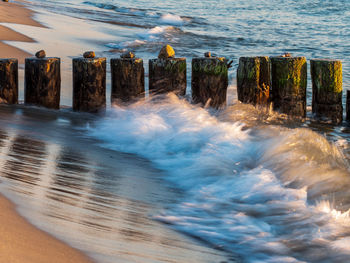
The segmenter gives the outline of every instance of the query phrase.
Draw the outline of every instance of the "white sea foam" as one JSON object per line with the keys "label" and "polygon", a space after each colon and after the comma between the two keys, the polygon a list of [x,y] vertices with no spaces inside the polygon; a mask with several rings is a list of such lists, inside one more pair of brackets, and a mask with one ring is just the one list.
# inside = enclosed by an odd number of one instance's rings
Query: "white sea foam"
{"label": "white sea foam", "polygon": [[[120,151],[138,154],[151,160],[157,168],[164,170],[167,182],[185,191],[184,199],[168,207],[160,214],[153,216],[158,220],[173,224],[175,228],[198,237],[223,249],[239,255],[247,262],[325,262],[336,259],[341,262],[348,258],[348,246],[346,242],[350,233],[348,214],[331,207],[327,195],[350,185],[348,173],[340,151],[323,137],[307,129],[287,129],[276,126],[247,130],[242,122],[220,121],[206,110],[189,104],[173,95],[169,95],[167,99],[142,102],[126,107],[115,106],[104,120],[97,123],[95,127],[89,129],[90,135],[102,139],[104,147]],[[323,201],[317,202],[321,196]]]}
{"label": "white sea foam", "polygon": [[171,26],[156,26],[156,27],[149,29],[142,33],[138,33],[137,36],[140,38],[133,41],[126,41],[119,43],[109,43],[105,45],[108,47],[114,49],[125,49],[131,47],[138,47],[144,45],[148,43],[161,42],[172,37],[173,32],[180,32],[178,31],[180,30],[175,27]]}
{"label": "white sea foam", "polygon": [[172,25],[176,25],[178,26],[183,25],[184,21],[180,16],[172,14],[165,14],[161,16],[160,21],[161,23],[166,24]]}
{"label": "white sea foam", "polygon": [[142,33],[139,33],[138,36],[143,39],[149,41],[154,41],[159,40],[162,34],[166,31],[167,27],[163,26],[157,26],[153,28],[146,31]]}
{"label": "white sea foam", "polygon": [[105,45],[108,47],[114,49],[121,49],[121,50],[125,49],[129,47],[137,47],[143,45],[147,43],[145,40],[141,40],[137,39],[133,41],[128,41],[122,42],[118,44],[114,43],[109,43]]}

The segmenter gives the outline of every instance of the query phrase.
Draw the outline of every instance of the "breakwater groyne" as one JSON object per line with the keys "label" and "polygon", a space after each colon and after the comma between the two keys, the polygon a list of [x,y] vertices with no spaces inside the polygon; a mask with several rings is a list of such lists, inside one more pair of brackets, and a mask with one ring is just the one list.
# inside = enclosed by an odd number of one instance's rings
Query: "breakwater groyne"
{"label": "breakwater groyne", "polygon": [[[298,118],[306,118],[307,80],[307,59],[303,57],[294,57],[287,53],[281,56],[271,57],[262,56],[254,57],[240,57],[237,71],[237,91],[239,102],[268,107],[272,104],[274,110]],[[339,124],[343,121],[342,86],[342,64],[340,60],[320,59],[311,59],[310,63],[312,86],[312,110],[314,118],[321,121],[325,120],[334,124]],[[97,58],[92,50],[84,53],[83,57],[73,59],[73,110],[93,113],[106,109],[106,58]],[[59,110],[60,104],[61,75],[60,68],[60,58],[46,57],[45,51],[41,50],[34,57],[25,59],[25,83],[24,87],[25,103]],[[210,52],[206,52],[203,57],[193,58],[191,65],[191,87],[193,103],[209,106],[217,109],[225,106],[228,84],[228,71],[232,63],[223,57],[212,57]],[[110,62],[111,76],[111,102],[132,102],[145,96],[145,72],[142,59],[137,57],[131,52],[125,52],[118,58],[112,58]],[[187,63],[186,58],[175,58],[175,52],[171,46],[165,45],[159,53],[158,58],[149,60],[149,95],[173,92],[179,96],[185,96],[187,83]],[[2,103],[13,104],[18,103],[18,59],[0,59],[0,98]],[[350,120],[350,93],[347,92],[347,120]]]}

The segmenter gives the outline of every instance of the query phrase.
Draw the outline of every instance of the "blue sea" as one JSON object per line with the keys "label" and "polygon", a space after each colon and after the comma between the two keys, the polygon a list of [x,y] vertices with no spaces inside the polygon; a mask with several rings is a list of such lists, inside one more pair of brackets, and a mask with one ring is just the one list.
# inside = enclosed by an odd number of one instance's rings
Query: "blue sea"
{"label": "blue sea", "polygon": [[[350,81],[350,1],[340,0],[277,0],[161,1],[157,0],[57,1],[31,1],[30,6],[45,18],[48,14],[71,17],[83,24],[82,31],[92,29],[106,37],[94,37],[91,33],[85,41],[94,46],[98,54],[108,58],[117,57],[126,50],[131,50],[144,59],[147,77],[147,60],[156,57],[163,44],[173,45],[177,56],[186,57],[189,66],[192,57],[201,56],[207,51],[234,61],[229,77],[230,81],[227,108],[218,111],[191,104],[188,96],[183,99],[171,94],[162,100],[147,99],[128,106],[114,105],[109,107],[105,116],[93,116],[70,112],[68,108],[60,113],[21,108],[11,111],[2,109],[0,155],[3,164],[0,188],[19,205],[19,209],[31,222],[85,252],[98,262],[310,262],[350,262],[350,135],[350,129],[347,123],[337,126],[313,122],[311,111],[311,81],[308,82],[308,114],[305,122],[296,122],[277,112],[238,103],[236,93],[236,72],[239,56],[281,55],[286,52],[308,58],[329,58],[342,60],[344,97]],[[67,91],[63,101],[68,104],[72,97]],[[7,173],[19,165],[16,177]],[[50,20],[41,19],[40,21],[50,27]],[[34,117],[39,115],[45,125]]]}

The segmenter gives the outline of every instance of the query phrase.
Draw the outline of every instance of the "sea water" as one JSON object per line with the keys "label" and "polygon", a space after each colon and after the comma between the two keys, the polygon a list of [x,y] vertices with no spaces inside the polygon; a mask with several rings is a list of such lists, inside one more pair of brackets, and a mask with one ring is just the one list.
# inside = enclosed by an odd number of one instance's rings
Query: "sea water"
{"label": "sea water", "polygon": [[[123,199],[140,201],[143,197],[128,196],[129,190],[122,191],[123,186],[140,187],[139,176],[144,173],[150,178],[156,177],[160,187],[171,196],[142,201],[156,206],[141,213],[147,224],[157,224],[153,229],[173,230],[201,241],[204,247],[214,248],[221,256],[207,257],[207,262],[220,262],[222,256],[228,261],[261,262],[350,262],[350,217],[349,129],[346,124],[336,127],[316,124],[309,119],[303,123],[295,122],[268,109],[261,109],[238,103],[235,94],[235,72],[239,56],[276,55],[286,52],[309,58],[333,58],[343,60],[344,90],[350,82],[349,45],[350,1],[271,1],[181,1],[36,1],[35,7],[89,21],[93,26],[100,25],[101,31],[113,37],[99,43],[99,51],[108,57],[116,56],[129,48],[145,59],[155,57],[163,44],[168,43],[174,47],[177,55],[186,57],[201,56],[207,50],[216,55],[225,56],[234,61],[234,66],[230,73],[230,83],[228,107],[220,112],[201,108],[171,94],[160,100],[145,100],[129,106],[115,105],[108,110],[106,116],[84,122],[74,134],[81,140],[88,140],[102,152],[131,154],[131,163],[119,162],[123,168],[117,174],[123,178],[122,189],[117,188],[117,176],[111,168],[106,172],[104,158],[82,171],[76,171],[76,177],[89,171],[104,171],[105,176],[90,172],[84,188],[70,182],[69,169],[59,173],[60,191],[77,198],[68,207],[69,197],[54,204],[73,212],[75,220],[61,215],[55,218],[69,229],[73,229],[71,221],[86,234],[86,242],[99,260],[108,260],[121,254],[124,250],[110,244],[114,232],[120,233],[114,241],[131,236],[139,240],[159,240],[148,236],[152,232],[146,227],[147,236],[134,233],[144,232],[139,221],[132,227],[118,227],[118,220],[111,219]],[[204,258],[167,258],[168,250],[154,258],[153,250],[146,250],[149,243],[141,242],[135,249],[127,248],[119,262],[146,262],[143,256],[150,262],[204,262]],[[96,243],[87,240],[96,235],[96,228],[101,235]],[[81,249],[84,238],[76,238],[74,244]],[[66,190],[75,187],[81,191],[77,196]],[[48,219],[41,215],[45,209],[39,210],[38,217],[43,221]],[[309,81],[308,94],[308,105],[312,104]],[[136,205],[127,205],[132,211],[141,209]],[[54,192],[52,180],[45,185]],[[90,220],[83,220],[87,208]],[[154,247],[159,248],[166,242],[156,243]],[[82,214],[74,210],[78,203]],[[7,184],[20,181],[12,178]],[[94,191],[91,187],[96,185],[100,191]],[[98,225],[93,218],[102,220]],[[141,164],[134,158],[142,158]],[[143,193],[158,193],[150,190]],[[105,209],[96,209],[101,204]],[[55,230],[57,235],[64,230]],[[58,139],[57,145],[64,143]],[[67,164],[74,164],[74,159]]]}
{"label": "sea water", "polygon": [[328,58],[341,59],[344,64],[345,84],[349,84],[349,38],[348,29],[350,22],[350,2],[345,0],[307,0],[299,1],[265,0],[261,1],[257,0],[224,0],[216,1],[206,0],[196,1],[178,0],[174,1],[144,0],[84,0],[63,1],[50,0],[33,2],[35,9],[45,8],[58,13],[71,15],[75,17],[114,24],[116,27],[105,29],[116,39],[104,44],[104,50],[111,50],[132,49],[143,58],[154,57],[162,44],[167,43],[172,45],[178,55],[190,58],[194,56],[202,56],[204,52],[211,51],[214,55],[225,56],[233,60],[237,66],[239,56],[270,55],[279,55],[285,52],[289,52],[296,56],[305,56],[309,58]]}

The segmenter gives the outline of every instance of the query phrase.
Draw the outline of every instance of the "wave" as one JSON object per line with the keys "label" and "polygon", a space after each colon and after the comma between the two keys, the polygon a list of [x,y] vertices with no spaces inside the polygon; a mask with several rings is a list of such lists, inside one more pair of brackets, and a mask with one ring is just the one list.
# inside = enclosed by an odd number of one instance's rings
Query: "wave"
{"label": "wave", "polygon": [[96,7],[102,9],[109,10],[113,10],[120,13],[134,15],[143,15],[148,14],[148,11],[144,9],[129,8],[115,5],[113,4],[109,4],[94,2],[88,1],[83,2],[83,4],[84,4]]}
{"label": "wave", "polygon": [[180,26],[183,25],[184,21],[180,16],[172,14],[165,14],[161,16],[160,21],[160,22],[164,24],[168,24]]}
{"label": "wave", "polygon": [[101,9],[110,10],[123,14],[135,16],[139,16],[153,18],[158,18],[158,22],[162,24],[171,25],[182,26],[186,21],[186,23],[191,21],[191,17],[183,17],[183,18],[178,15],[168,13],[164,14],[162,14],[159,12],[152,10],[141,9],[135,8],[131,8],[119,6],[112,4],[99,3],[88,1],[86,1],[82,3],[84,4],[96,7]]}
{"label": "wave", "polygon": [[105,45],[108,47],[114,49],[120,49],[135,48],[146,44],[153,43],[161,43],[170,41],[175,37],[183,32],[182,30],[176,27],[172,26],[156,26],[156,27],[149,29],[146,30],[142,33],[137,34],[138,38],[138,39],[131,41],[127,41],[119,43],[109,43]]}
{"label": "wave", "polygon": [[289,129],[278,126],[257,125],[248,129],[243,120],[220,120],[220,112],[213,113],[169,94],[164,100],[154,99],[140,102],[126,107],[115,105],[105,118],[88,129],[88,134],[103,141],[102,146],[119,151],[138,154],[152,161],[155,166],[165,172],[165,181],[185,192],[185,198],[178,203],[170,205],[161,214],[153,215],[155,219],[172,225],[178,230],[206,241],[216,247],[240,255],[246,262],[344,262],[350,257],[350,247],[347,243],[350,237],[349,216],[350,200],[345,198],[349,195],[350,183],[348,167],[342,153],[336,145],[328,142],[326,138],[306,128]]}

